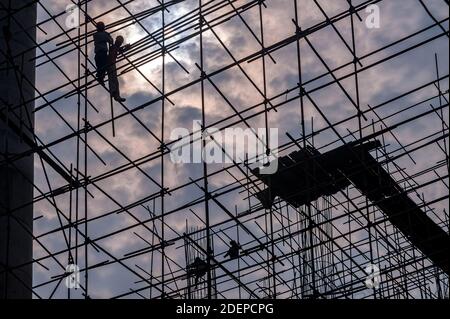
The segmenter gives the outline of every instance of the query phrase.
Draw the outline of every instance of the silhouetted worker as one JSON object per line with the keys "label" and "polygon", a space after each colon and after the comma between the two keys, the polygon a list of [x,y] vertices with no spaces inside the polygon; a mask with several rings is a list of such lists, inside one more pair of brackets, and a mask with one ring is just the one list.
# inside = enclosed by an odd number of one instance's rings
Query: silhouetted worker
{"label": "silhouetted worker", "polygon": [[241,248],[241,247],[236,241],[232,240],[230,242],[230,246],[228,252],[224,255],[224,259],[225,258],[229,256],[231,260],[232,259],[235,259],[239,257],[239,251]]}
{"label": "silhouetted worker", "polygon": [[120,92],[119,83],[117,75],[116,62],[118,54],[121,53],[130,48],[130,45],[126,45],[122,47],[124,40],[123,36],[118,36],[114,44],[110,48],[108,58],[108,72],[109,88],[111,96],[117,101],[122,102],[127,101],[120,96]]}
{"label": "silhouetted worker", "polygon": [[189,265],[188,266],[188,273],[187,271],[188,277],[196,276],[195,277],[195,286],[197,286],[199,279],[200,278],[204,276],[207,272],[208,267],[207,263],[200,258],[196,257],[193,263]]}
{"label": "silhouetted worker", "polygon": [[94,40],[95,52],[95,59],[97,70],[97,74],[96,74],[98,81],[103,85],[105,74],[107,70],[108,60],[108,49],[109,45],[113,45],[113,40],[110,34],[105,31],[105,24],[102,22],[98,22],[96,26],[98,31],[93,35]]}

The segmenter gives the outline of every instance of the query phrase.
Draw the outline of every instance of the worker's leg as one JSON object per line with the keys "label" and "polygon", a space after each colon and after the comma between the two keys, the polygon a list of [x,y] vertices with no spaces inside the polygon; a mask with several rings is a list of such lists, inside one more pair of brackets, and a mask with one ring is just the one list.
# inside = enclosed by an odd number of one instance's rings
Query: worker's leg
{"label": "worker's leg", "polygon": [[110,93],[113,98],[117,98],[121,95],[119,95],[118,86],[119,88],[118,82],[116,66],[115,65],[111,65],[108,69],[108,77],[109,87]]}
{"label": "worker's leg", "polygon": [[195,279],[195,288],[197,288],[199,280],[199,276],[196,276]]}
{"label": "worker's leg", "polygon": [[119,80],[118,80],[116,67],[115,65],[111,65],[108,69],[108,75],[110,94],[116,101],[123,102],[127,100],[123,98],[120,95]]}
{"label": "worker's leg", "polygon": [[[117,76],[117,69],[116,71],[116,77],[115,81],[116,89],[116,94],[118,95],[115,95],[119,98],[121,98],[120,95],[120,87],[119,78]],[[115,67],[114,68],[115,70]]]}
{"label": "worker's leg", "polygon": [[105,75],[107,66],[107,53],[106,51],[102,51],[97,53],[96,52],[95,59],[97,70],[97,79],[101,82],[105,81],[104,80]]}

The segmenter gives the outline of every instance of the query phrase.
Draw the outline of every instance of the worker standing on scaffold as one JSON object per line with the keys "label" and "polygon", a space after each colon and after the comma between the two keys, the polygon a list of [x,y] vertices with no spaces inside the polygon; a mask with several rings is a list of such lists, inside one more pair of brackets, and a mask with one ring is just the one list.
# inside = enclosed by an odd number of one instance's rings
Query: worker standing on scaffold
{"label": "worker standing on scaffold", "polygon": [[95,59],[97,70],[96,78],[103,86],[104,82],[104,78],[107,70],[108,60],[108,49],[109,45],[113,45],[113,39],[109,33],[105,31],[105,25],[103,22],[99,22],[96,24],[97,32],[92,36],[94,37],[95,55]]}
{"label": "worker standing on scaffold", "polygon": [[126,101],[126,99],[120,96],[120,91],[118,78],[117,74],[116,61],[118,53],[121,53],[130,48],[129,44],[122,47],[124,40],[123,36],[118,36],[114,44],[110,47],[108,59],[108,72],[109,88],[111,96],[117,101],[122,102]]}
{"label": "worker standing on scaffold", "polygon": [[241,248],[240,244],[233,240],[231,240],[229,249],[225,255],[224,254],[224,258],[230,257],[230,259],[235,259],[239,258],[239,251]]}
{"label": "worker standing on scaffold", "polygon": [[190,277],[195,277],[195,287],[197,287],[200,278],[204,276],[207,273],[208,269],[208,265],[205,261],[198,257],[196,257],[193,263],[187,266],[187,276]]}

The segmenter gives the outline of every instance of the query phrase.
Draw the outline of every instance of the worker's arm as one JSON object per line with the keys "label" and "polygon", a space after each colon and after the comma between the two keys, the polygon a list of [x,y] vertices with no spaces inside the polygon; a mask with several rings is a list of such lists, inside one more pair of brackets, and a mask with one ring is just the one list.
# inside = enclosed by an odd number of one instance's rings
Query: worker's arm
{"label": "worker's arm", "polygon": [[114,40],[113,39],[109,33],[107,33],[108,37],[107,38],[108,43],[111,45],[115,44],[114,43]]}
{"label": "worker's arm", "polygon": [[129,44],[122,46],[119,48],[118,47],[118,51],[121,55],[122,54],[130,48],[132,46]]}

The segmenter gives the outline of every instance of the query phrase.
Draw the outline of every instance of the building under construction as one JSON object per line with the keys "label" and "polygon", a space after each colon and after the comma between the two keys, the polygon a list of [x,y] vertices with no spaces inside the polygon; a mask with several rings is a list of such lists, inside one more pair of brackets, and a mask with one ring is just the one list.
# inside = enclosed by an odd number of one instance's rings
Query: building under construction
{"label": "building under construction", "polygon": [[[18,1],[0,0],[0,269],[0,298],[10,298],[274,299],[449,299],[449,2],[445,0],[118,0]],[[97,80],[93,36],[101,21],[112,38],[122,35],[129,46],[119,54],[115,65],[124,101],[112,99],[110,71],[105,83]]]}

